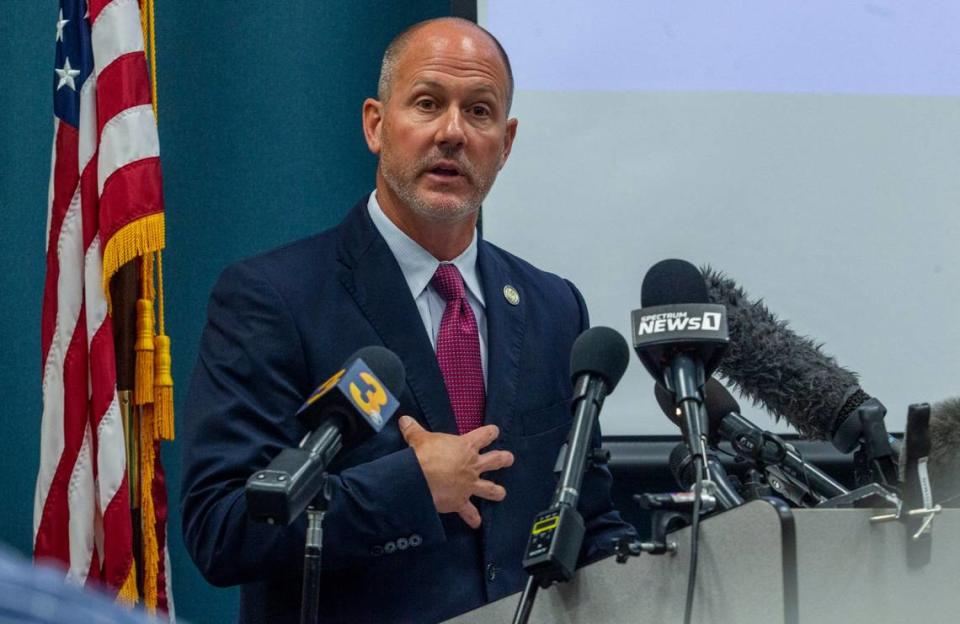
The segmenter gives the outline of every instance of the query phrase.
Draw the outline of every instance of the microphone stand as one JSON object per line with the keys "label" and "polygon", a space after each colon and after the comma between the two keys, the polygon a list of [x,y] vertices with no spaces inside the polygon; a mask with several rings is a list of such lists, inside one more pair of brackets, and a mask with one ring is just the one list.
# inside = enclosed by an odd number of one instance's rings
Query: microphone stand
{"label": "microphone stand", "polygon": [[554,582],[572,580],[585,530],[584,521],[576,508],[583,475],[588,465],[603,461],[603,451],[591,453],[590,444],[596,420],[606,394],[605,382],[584,374],[575,383],[574,396],[579,398],[575,410],[573,427],[558,459],[558,465],[562,463],[563,467],[551,506],[535,517],[523,563],[529,575],[513,620],[513,624],[524,624],[528,622],[539,587],[547,588]]}
{"label": "microphone stand", "polygon": [[702,403],[702,389],[705,383],[704,367],[698,365],[690,356],[680,354],[674,357],[670,367],[664,371],[668,387],[674,394],[674,401],[680,410],[684,425],[684,431],[692,460],[699,458],[699,462],[695,461],[694,488],[699,483],[705,484],[712,495],[714,485],[707,455],[707,416]]}
{"label": "microphone stand", "polygon": [[321,581],[322,559],[322,542],[323,536],[322,523],[328,509],[330,493],[326,473],[322,477],[324,486],[306,511],[308,524],[306,532],[304,558],[304,567],[300,624],[317,624],[319,615],[319,593]]}
{"label": "microphone stand", "polygon": [[708,423],[706,411],[703,406],[703,389],[706,383],[704,367],[688,355],[681,353],[674,356],[669,367],[664,370],[664,375],[679,407],[685,426],[685,430],[694,470],[692,521],[691,530],[691,552],[684,613],[684,624],[690,624],[692,615],[695,585],[697,574],[700,518],[704,493],[713,495],[716,489],[715,482],[711,478],[711,472],[706,451]]}

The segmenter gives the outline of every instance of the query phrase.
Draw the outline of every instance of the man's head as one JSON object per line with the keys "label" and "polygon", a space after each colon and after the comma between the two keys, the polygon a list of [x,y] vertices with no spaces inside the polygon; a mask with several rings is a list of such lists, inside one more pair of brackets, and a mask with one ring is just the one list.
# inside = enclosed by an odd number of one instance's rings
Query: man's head
{"label": "man's head", "polygon": [[456,222],[475,215],[510,152],[518,122],[507,118],[513,89],[509,62],[500,44],[487,32],[473,23],[458,18],[441,18],[418,24],[401,33],[388,47],[383,60],[377,100],[367,99],[363,109],[363,126],[369,149],[380,157],[377,189],[381,205],[405,209],[424,220]]}

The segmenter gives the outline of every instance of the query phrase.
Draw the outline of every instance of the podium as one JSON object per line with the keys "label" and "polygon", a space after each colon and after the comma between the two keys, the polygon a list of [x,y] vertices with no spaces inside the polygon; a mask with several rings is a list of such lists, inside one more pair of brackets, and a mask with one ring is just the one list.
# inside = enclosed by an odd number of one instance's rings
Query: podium
{"label": "podium", "polygon": [[[692,621],[713,624],[858,624],[940,622],[960,622],[960,509],[944,509],[933,521],[931,558],[924,566],[912,568],[907,565],[907,533],[899,521],[872,525],[870,517],[890,510],[852,509],[788,509],[762,501],[755,501],[701,521],[698,570]],[[682,622],[689,561],[690,527],[667,535],[677,546],[676,554],[642,555],[619,565],[612,557],[581,568],[573,582],[539,591],[530,620],[531,624],[635,624],[643,622],[666,624]],[[447,621],[453,624],[511,622],[519,599],[518,593]]]}

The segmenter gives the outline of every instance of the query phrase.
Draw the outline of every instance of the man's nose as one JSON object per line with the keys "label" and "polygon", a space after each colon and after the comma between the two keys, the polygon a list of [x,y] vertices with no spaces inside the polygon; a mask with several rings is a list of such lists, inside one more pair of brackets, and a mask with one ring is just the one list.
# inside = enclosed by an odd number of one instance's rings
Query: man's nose
{"label": "man's nose", "polygon": [[462,112],[457,107],[451,106],[439,120],[440,124],[437,130],[435,140],[438,146],[443,149],[458,149],[464,147],[466,140],[466,136]]}

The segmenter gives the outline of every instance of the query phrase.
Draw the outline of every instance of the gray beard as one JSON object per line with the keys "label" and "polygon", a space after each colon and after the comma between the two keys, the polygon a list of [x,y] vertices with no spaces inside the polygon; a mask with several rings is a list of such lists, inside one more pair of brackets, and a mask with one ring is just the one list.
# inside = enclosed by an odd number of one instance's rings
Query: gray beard
{"label": "gray beard", "polygon": [[[388,186],[397,197],[418,216],[427,220],[445,222],[457,222],[477,212],[492,185],[493,180],[484,179],[466,163],[460,162],[460,166],[467,169],[468,179],[478,183],[477,188],[481,191],[474,196],[466,198],[460,202],[445,202],[441,205],[430,204],[417,194],[413,181],[406,184],[401,175],[394,175],[394,170],[380,162],[380,170]],[[410,167],[412,171],[421,171],[429,165],[430,159],[425,160]]]}

